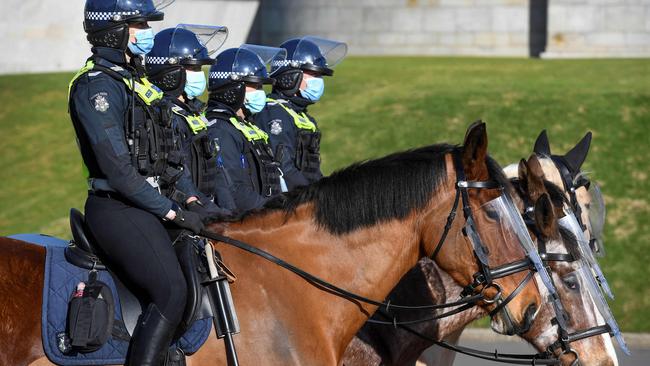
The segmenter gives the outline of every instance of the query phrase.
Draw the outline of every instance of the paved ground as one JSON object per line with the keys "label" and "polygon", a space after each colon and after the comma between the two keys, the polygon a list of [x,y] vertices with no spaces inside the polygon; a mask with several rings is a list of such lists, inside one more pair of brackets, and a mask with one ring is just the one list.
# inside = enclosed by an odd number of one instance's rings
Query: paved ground
{"label": "paved ground", "polygon": [[[509,353],[534,353],[533,348],[519,339],[507,337],[497,336],[489,330],[466,330],[461,339],[460,344],[470,347],[492,352],[496,347],[500,352]],[[626,340],[632,352],[631,356],[624,355],[618,348],[617,353],[620,366],[645,366],[650,364],[650,344],[647,335],[626,335]],[[454,366],[482,366],[503,365],[505,364],[482,360],[463,355],[457,355]],[[426,352],[435,352],[437,347],[434,347]]]}

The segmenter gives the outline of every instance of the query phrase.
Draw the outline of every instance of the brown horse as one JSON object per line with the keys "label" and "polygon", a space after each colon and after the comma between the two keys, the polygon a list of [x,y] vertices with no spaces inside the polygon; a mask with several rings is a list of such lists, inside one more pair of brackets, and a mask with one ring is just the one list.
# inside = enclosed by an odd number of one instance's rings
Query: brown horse
{"label": "brown horse", "polygon": [[[576,245],[570,238],[561,236],[557,224],[557,218],[563,214],[564,192],[556,186],[544,180],[544,172],[537,158],[534,154],[527,163],[522,160],[519,165],[518,193],[529,202],[538,202],[535,206],[535,218],[539,239],[546,243],[546,251],[554,253],[570,253],[569,248]],[[347,349],[344,359],[344,365],[392,365],[413,364],[419,355],[433,343],[403,330],[366,324]],[[407,301],[414,298],[421,298],[427,293],[432,303],[450,301],[458,297],[462,289],[447,273],[430,260],[423,259],[400,282],[390,297],[393,301]],[[570,315],[569,330],[574,331],[597,326],[598,314],[586,291],[575,291],[574,263],[550,261],[553,278],[565,309]],[[413,325],[412,329],[436,339],[455,343],[467,324],[486,315],[486,310],[476,307],[465,312],[433,322]],[[616,365],[617,361],[610,337],[605,334],[570,343],[584,365]],[[558,338],[557,326],[550,324],[555,315],[553,307],[545,303],[530,330],[521,336],[542,352]],[[455,353],[438,347],[435,353],[420,360],[430,365],[452,365]],[[574,355],[568,354],[561,357],[562,364],[569,365],[574,361]],[[411,315],[416,319],[425,317],[424,313]],[[547,198],[550,194],[553,205]]]}
{"label": "brown horse", "polygon": [[[485,123],[475,123],[468,129],[463,147],[436,145],[391,155],[384,158],[354,165],[303,189],[282,197],[265,209],[247,216],[236,222],[212,224],[210,229],[267,251],[331,283],[368,298],[384,299],[399,280],[420,258],[431,255],[444,230],[447,216],[453,206],[457,187],[457,170],[452,156],[458,157],[468,181],[496,181],[505,187],[508,183],[497,164],[487,156],[487,137]],[[349,341],[377,307],[349,300],[324,290],[296,275],[263,259],[233,247],[217,244],[217,249],[238,278],[232,291],[242,331],[235,339],[241,365],[338,365]],[[5,238],[0,243],[0,312],[1,365],[47,365],[40,337],[40,305],[44,252],[42,248]],[[459,284],[470,284],[478,268],[471,243],[463,233],[464,220],[460,214],[449,228],[446,242],[436,258],[437,264]],[[540,305],[540,292],[531,281],[496,318],[507,317],[515,327],[525,328]],[[199,351],[188,358],[188,365],[226,364],[225,350],[221,342],[212,336]],[[492,260],[497,264],[521,259],[526,255],[519,242],[500,242],[485,240]],[[473,211],[502,194],[501,189],[469,189],[469,206]],[[501,225],[478,215],[475,220],[481,234],[490,233],[502,238]],[[504,297],[513,292],[524,276],[520,273],[498,280]],[[486,293],[487,298],[497,295],[491,287]]]}

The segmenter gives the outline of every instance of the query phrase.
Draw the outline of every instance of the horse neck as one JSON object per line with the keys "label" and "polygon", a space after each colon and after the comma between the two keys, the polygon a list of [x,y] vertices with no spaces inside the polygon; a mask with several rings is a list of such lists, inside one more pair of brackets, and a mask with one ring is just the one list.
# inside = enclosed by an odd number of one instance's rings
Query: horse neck
{"label": "horse neck", "polygon": [[[445,339],[451,335],[463,329],[472,322],[487,315],[487,312],[482,308],[478,306],[475,306],[462,312],[439,320],[437,331],[437,339]],[[435,264],[436,268],[438,271],[444,290],[447,301],[453,301],[460,298],[460,295],[463,289],[448,273],[441,269]]]}
{"label": "horse neck", "polygon": [[[315,223],[312,203],[302,204],[289,216],[280,211],[247,217],[244,221],[227,225],[224,231],[225,235],[248,243],[266,251],[316,276],[356,294],[378,301],[383,300],[406,272],[414,266],[423,253],[420,244],[424,241],[422,225],[439,233],[443,231],[446,216],[451,208],[454,196],[453,192],[442,192],[445,188],[454,190],[453,185],[445,183],[434,196],[425,211],[414,212],[403,220],[394,220],[359,229],[347,234],[335,235]],[[350,301],[317,288],[298,276],[287,275],[288,271],[266,261],[256,260],[254,265],[263,276],[251,276],[252,284],[243,284],[244,278],[238,273],[240,286],[255,286],[270,294],[280,294],[284,291],[297,291],[299,295],[278,296],[269,306],[285,309],[298,309],[294,315],[300,319],[299,327],[310,328],[310,323],[326,333],[323,342],[338,342],[334,347],[339,350],[340,357],[354,335],[377,307]],[[244,262],[250,262],[250,256],[231,250],[223,255],[227,264],[245,256]],[[431,211],[438,211],[439,215],[432,222],[422,223],[425,218],[430,219]],[[300,309],[309,309],[309,316],[299,317]],[[273,275],[283,276],[281,282]]]}

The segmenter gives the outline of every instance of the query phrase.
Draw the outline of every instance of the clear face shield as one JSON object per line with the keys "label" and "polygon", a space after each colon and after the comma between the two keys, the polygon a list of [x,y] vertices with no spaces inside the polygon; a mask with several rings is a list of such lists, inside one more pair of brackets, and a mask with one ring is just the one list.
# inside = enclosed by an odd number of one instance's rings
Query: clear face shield
{"label": "clear face shield", "polygon": [[[311,36],[306,36],[301,38],[293,54],[293,59],[303,62],[331,69],[344,59],[348,52],[348,45],[344,43],[323,38]],[[316,46],[325,60],[318,60],[314,59],[314,45]]]}
{"label": "clear face shield", "polygon": [[[536,247],[531,238],[525,223],[519,211],[507,194],[504,193],[499,197],[482,205],[476,214],[484,216],[488,222],[498,223],[491,228],[484,228],[487,230],[480,230],[484,237],[479,236],[477,231],[471,226],[476,224],[469,221],[465,228],[479,258],[483,257],[487,262],[487,255],[485,252],[485,248],[481,248],[481,243],[498,241],[497,245],[505,245],[501,243],[507,243],[516,242],[524,251],[526,255],[533,264],[543,284],[553,296],[553,299],[557,299],[555,286],[542,262]],[[499,265],[499,263],[493,263],[493,265]]]}
{"label": "clear face shield", "polygon": [[585,261],[592,274],[592,276],[604,293],[612,299],[614,299],[614,296],[602,271],[589,245],[589,241],[585,236],[574,214],[569,210],[565,208],[566,215],[558,220],[560,227],[570,232],[576,239],[579,258]]}
{"label": "clear face shield", "polygon": [[[152,2],[157,11],[159,11],[167,7],[176,1],[174,0],[156,0]],[[127,1],[134,1],[132,0],[124,0]]]}
{"label": "clear face shield", "polygon": [[[281,48],[246,44],[242,44],[237,52],[232,68],[232,73],[241,76],[246,80],[248,76],[250,82],[270,84],[272,80],[268,77],[271,65],[283,62],[286,58],[287,53],[286,49]],[[259,62],[253,62],[250,58],[250,53],[252,53],[257,57]],[[250,52],[242,52],[242,50],[248,51]]]}
{"label": "clear face shield", "polygon": [[[605,298],[602,293],[599,285],[593,273],[589,260],[582,256],[584,252],[584,244],[581,249],[580,240],[577,238],[578,244],[570,246],[572,254],[578,259],[573,263],[579,267],[572,273],[579,285],[578,289],[581,294],[587,295],[587,298],[592,301],[598,314],[597,313],[596,325],[601,326],[605,325],[609,328],[609,332],[617,341],[620,347],[626,354],[630,354],[619,328]],[[592,251],[588,250],[589,254]]]}
{"label": "clear face shield", "polygon": [[[169,54],[174,55],[186,55],[186,58],[190,59],[194,58],[199,59],[205,59],[214,54],[223,44],[226,40],[228,35],[228,28],[224,26],[199,25],[193,24],[179,24],[175,29],[170,43]],[[187,32],[182,32],[179,30],[186,30],[192,32],[196,37],[198,44],[195,49],[188,49]],[[182,58],[179,62],[183,62]]]}
{"label": "clear face shield", "polygon": [[150,13],[156,11],[160,11],[164,9],[176,1],[174,0],[117,0],[116,3],[116,9],[139,9],[145,13]]}
{"label": "clear face shield", "polygon": [[601,257],[605,255],[604,241],[603,237],[604,225],[605,227],[606,212],[605,201],[599,186],[595,182],[591,182],[588,191],[590,198],[590,205],[588,210],[588,216],[590,224],[590,233],[592,241],[591,245],[592,249],[596,255]]}

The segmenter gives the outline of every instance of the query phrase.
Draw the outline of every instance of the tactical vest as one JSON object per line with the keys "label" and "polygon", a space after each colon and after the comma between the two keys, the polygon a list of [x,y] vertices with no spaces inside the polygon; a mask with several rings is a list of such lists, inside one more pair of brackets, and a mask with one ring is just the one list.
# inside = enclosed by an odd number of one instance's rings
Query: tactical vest
{"label": "tactical vest", "polygon": [[293,119],[294,123],[298,130],[297,134],[296,149],[296,154],[294,158],[294,162],[296,166],[307,179],[311,182],[319,181],[322,176],[320,168],[321,159],[320,158],[320,146],[321,134],[315,125],[304,112],[298,113],[292,109],[286,106],[284,102],[275,100],[267,97],[267,102],[274,102],[285,110]]}
{"label": "tactical vest", "polygon": [[182,117],[187,124],[192,134],[190,146],[190,160],[189,165],[194,185],[204,194],[209,197],[213,196],[216,189],[217,165],[213,162],[216,155],[216,146],[213,140],[208,137],[206,119],[204,115],[196,115],[189,112],[180,106],[174,105],[172,108],[172,112]]}
{"label": "tactical vest", "polygon": [[255,170],[248,173],[252,177],[257,177],[257,179],[252,178],[252,182],[259,194],[266,197],[270,197],[281,193],[280,178],[280,163],[275,161],[273,153],[268,141],[268,135],[263,131],[253,124],[245,121],[242,121],[232,116],[229,120],[232,125],[243,134],[247,142],[244,149],[247,160],[253,164],[249,164],[249,170]]}
{"label": "tactical vest", "polygon": [[[131,91],[124,132],[133,165],[141,175],[146,177],[149,183],[160,190],[162,194],[170,196],[174,193],[174,183],[181,177],[183,168],[183,157],[178,139],[174,132],[172,125],[171,106],[162,100],[163,93],[144,77],[137,80],[126,70],[116,65],[112,67],[95,64],[91,57],[87,62],[73,78],[69,84],[68,96],[69,104],[69,111],[74,111],[70,96],[76,86],[78,78],[90,71],[100,71],[126,85],[127,89]],[[88,179],[106,178],[99,167],[90,143],[80,122],[72,115],[73,122]]]}

